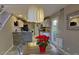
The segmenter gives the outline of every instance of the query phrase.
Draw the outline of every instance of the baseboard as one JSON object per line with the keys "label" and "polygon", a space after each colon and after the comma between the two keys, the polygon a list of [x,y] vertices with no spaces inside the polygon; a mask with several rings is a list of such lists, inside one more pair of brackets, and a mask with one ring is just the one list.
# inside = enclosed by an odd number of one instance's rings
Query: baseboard
{"label": "baseboard", "polygon": [[71,55],[71,54],[64,50],[60,48],[58,49],[66,55]]}
{"label": "baseboard", "polygon": [[59,51],[60,51],[65,55],[71,55],[71,54],[64,50],[63,49],[51,44],[51,46],[55,46],[55,48]]}
{"label": "baseboard", "polygon": [[7,53],[13,48],[13,44],[12,46],[2,55],[7,55]]}

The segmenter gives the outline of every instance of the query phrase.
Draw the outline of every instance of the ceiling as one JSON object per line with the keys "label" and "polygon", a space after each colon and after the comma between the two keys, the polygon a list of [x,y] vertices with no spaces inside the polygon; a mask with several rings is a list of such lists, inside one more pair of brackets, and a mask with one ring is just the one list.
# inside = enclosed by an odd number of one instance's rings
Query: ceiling
{"label": "ceiling", "polygon": [[[15,5],[17,4],[13,5],[5,5],[5,9],[10,12],[16,15],[20,15],[27,16],[27,12],[29,7],[33,5],[31,4],[27,5],[29,4],[23,4],[17,5],[19,4]],[[43,8],[45,13],[45,16],[49,16],[54,13],[58,11],[62,8],[67,6],[67,4],[38,4],[35,6],[39,6]]]}

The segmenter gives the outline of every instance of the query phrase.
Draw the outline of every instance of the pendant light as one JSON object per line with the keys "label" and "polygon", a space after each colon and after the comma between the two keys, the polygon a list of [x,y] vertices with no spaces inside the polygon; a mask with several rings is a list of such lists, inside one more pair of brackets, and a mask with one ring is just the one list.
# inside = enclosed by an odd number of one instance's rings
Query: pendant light
{"label": "pendant light", "polygon": [[44,12],[43,8],[35,6],[33,6],[29,8],[28,11],[28,20],[26,21],[32,22],[39,23],[43,22],[44,18]]}

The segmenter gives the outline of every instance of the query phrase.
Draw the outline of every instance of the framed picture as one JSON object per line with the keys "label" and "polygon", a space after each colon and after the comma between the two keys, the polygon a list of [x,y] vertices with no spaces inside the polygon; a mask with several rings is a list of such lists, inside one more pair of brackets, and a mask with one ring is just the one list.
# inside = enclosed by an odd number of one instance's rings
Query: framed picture
{"label": "framed picture", "polygon": [[0,14],[0,31],[2,29],[7,22],[11,16],[11,14],[6,11],[4,11],[4,12]]}
{"label": "framed picture", "polygon": [[67,15],[67,29],[70,30],[78,30],[79,28],[79,11],[74,11],[76,12],[73,12]]}

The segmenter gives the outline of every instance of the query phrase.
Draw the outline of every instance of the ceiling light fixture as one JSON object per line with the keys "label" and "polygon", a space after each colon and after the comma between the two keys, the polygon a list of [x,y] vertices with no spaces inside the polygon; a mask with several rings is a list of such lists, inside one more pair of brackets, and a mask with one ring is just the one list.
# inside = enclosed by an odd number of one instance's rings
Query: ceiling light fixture
{"label": "ceiling light fixture", "polygon": [[33,6],[29,8],[28,11],[28,21],[30,22],[34,22],[39,23],[43,22],[44,18],[44,12],[43,8],[34,6]]}

